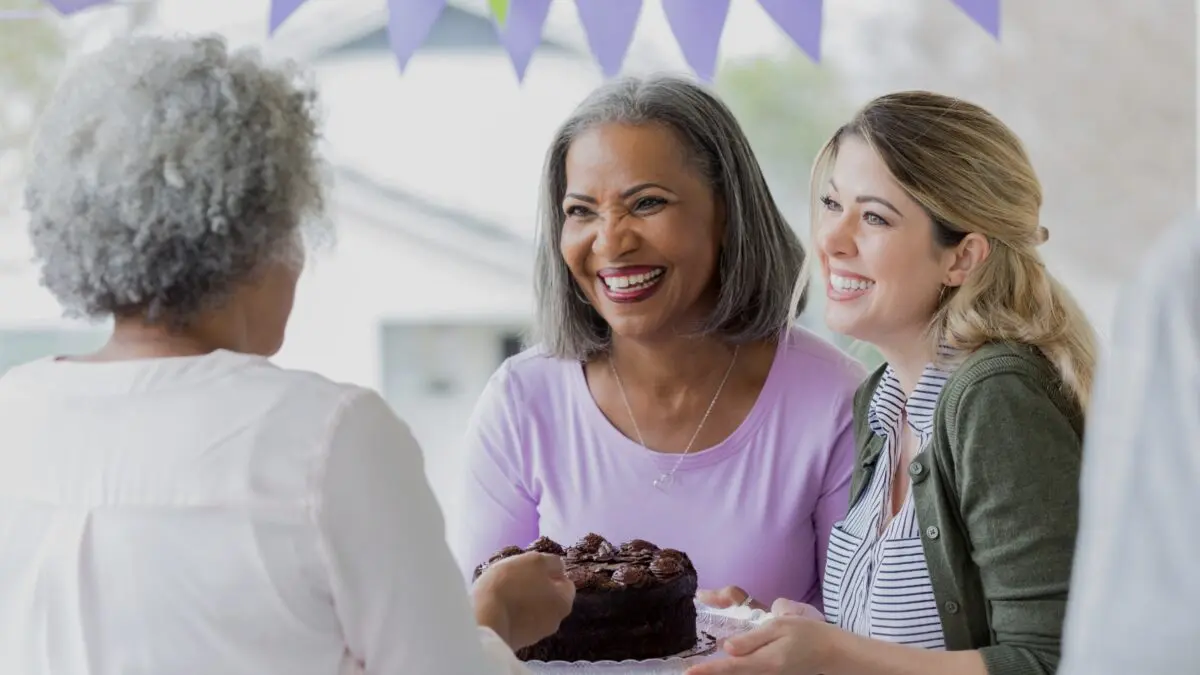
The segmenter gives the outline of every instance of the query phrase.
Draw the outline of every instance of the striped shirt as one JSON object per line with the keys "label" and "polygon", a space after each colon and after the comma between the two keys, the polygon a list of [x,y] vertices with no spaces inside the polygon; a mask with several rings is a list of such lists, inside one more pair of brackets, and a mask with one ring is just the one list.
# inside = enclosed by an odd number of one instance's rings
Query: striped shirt
{"label": "striped shirt", "polygon": [[910,489],[896,516],[890,520],[893,479],[900,458],[901,418],[905,416],[923,449],[931,438],[935,405],[950,371],[932,364],[927,367],[908,401],[892,368],[888,366],[872,398],[867,418],[873,431],[885,439],[881,460],[861,498],[851,507],[845,519],[834,526],[831,534],[823,592],[827,621],[853,633],[885,641],[934,649],[945,649],[942,628],[921,541],[921,532]]}

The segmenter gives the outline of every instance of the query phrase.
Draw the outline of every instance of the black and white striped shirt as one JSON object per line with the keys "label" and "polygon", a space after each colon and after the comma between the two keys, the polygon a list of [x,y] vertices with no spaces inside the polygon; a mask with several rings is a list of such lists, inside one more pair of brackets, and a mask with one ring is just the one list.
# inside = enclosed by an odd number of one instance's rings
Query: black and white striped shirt
{"label": "black and white striped shirt", "polygon": [[[930,439],[935,405],[950,372],[943,366],[928,365],[908,401],[893,371],[889,366],[873,395],[867,416],[872,430],[886,439],[880,461],[862,497],[852,506],[846,518],[835,525],[831,533],[823,591],[827,621],[846,630],[881,640],[933,649],[945,649],[943,633],[921,541],[921,533],[910,489],[895,517],[889,523],[886,516],[891,513],[892,480],[900,458],[902,410],[923,449]],[[950,356],[949,350],[943,349],[943,356]]]}

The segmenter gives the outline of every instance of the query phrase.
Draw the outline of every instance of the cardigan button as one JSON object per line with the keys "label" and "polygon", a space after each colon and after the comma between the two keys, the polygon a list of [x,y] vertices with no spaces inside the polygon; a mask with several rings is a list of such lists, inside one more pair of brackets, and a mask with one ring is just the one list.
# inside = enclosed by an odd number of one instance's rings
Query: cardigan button
{"label": "cardigan button", "polygon": [[908,466],[908,473],[914,482],[919,482],[925,479],[926,475],[924,465],[919,461],[915,460]]}
{"label": "cardigan button", "polygon": [[937,539],[940,535],[940,530],[935,526],[930,526],[925,530],[926,536],[930,539]]}
{"label": "cardigan button", "polygon": [[947,601],[944,605],[945,611],[949,614],[957,614],[959,611],[959,606],[956,602],[952,601]]}

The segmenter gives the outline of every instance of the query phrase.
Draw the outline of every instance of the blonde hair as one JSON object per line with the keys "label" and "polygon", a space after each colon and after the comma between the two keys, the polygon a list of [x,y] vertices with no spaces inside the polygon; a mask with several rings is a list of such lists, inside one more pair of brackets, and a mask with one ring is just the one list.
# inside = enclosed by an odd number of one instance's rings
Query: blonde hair
{"label": "blonde hair", "polygon": [[841,141],[849,136],[861,139],[880,156],[897,182],[933,219],[935,242],[944,248],[958,244],[971,232],[986,236],[992,250],[959,287],[945,288],[930,325],[930,338],[968,352],[989,342],[1012,341],[1036,347],[1054,365],[1072,395],[1086,410],[1095,368],[1095,334],[1086,317],[1069,293],[1046,269],[1037,248],[1049,235],[1039,223],[1042,188],[1020,140],[1006,125],[982,107],[951,97],[920,90],[885,95],[868,103],[826,143],[816,159],[812,176],[814,227],[818,196],[832,169]]}

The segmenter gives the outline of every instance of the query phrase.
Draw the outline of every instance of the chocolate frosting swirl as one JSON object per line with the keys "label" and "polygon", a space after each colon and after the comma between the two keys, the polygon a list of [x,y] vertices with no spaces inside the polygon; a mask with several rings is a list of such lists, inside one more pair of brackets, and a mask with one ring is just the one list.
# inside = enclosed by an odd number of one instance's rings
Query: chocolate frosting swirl
{"label": "chocolate frosting swirl", "polygon": [[541,536],[527,547],[526,551],[534,551],[542,553],[562,556],[565,552],[564,548],[559,544],[546,536]]}
{"label": "chocolate frosting swirl", "polygon": [[687,557],[681,552],[674,549],[666,548],[668,549],[662,549],[658,552],[657,557],[663,557],[670,558],[681,561]]}
{"label": "chocolate frosting swirl", "polygon": [[512,557],[524,553],[524,552],[521,548],[514,545],[510,545],[505,547],[492,556],[488,561],[488,563],[494,563],[506,558]]}
{"label": "chocolate frosting swirl", "polygon": [[657,546],[645,540],[639,539],[633,539],[621,545],[620,549],[622,553],[630,554],[644,552],[654,552],[660,550]]}
{"label": "chocolate frosting swirl", "polygon": [[663,580],[667,580],[675,577],[681,574],[684,570],[682,560],[674,556],[664,555],[660,552],[651,562],[649,568],[651,573],[656,577]]}
{"label": "chocolate frosting swirl", "polygon": [[623,564],[612,573],[612,581],[618,584],[629,587],[639,587],[647,585],[652,581],[652,577],[645,567],[638,565]]}
{"label": "chocolate frosting swirl", "polygon": [[592,557],[595,561],[602,562],[614,561],[617,557],[617,552],[610,543],[606,541],[602,541],[597,548]]}
{"label": "chocolate frosting swirl", "polygon": [[574,567],[568,569],[566,574],[568,579],[572,581],[577,590],[591,590],[603,588],[607,583],[603,576],[594,569],[586,567]]}
{"label": "chocolate frosting swirl", "polygon": [[595,533],[588,533],[573,546],[582,553],[592,554],[598,552],[602,544],[608,544],[607,540]]}
{"label": "chocolate frosting swirl", "polygon": [[640,562],[649,562],[658,550],[658,547],[651,543],[640,539],[634,539],[621,545],[620,550],[620,554],[628,560]]}

